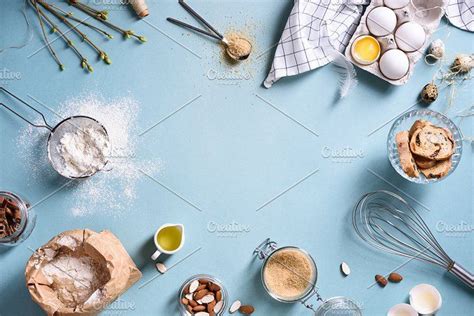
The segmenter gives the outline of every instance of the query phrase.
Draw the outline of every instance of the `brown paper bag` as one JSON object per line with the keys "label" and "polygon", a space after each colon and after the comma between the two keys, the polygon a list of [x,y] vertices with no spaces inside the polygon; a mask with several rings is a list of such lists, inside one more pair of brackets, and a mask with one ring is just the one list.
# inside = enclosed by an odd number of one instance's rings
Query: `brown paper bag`
{"label": "brown paper bag", "polygon": [[33,300],[49,315],[59,316],[76,315],[96,315],[109,304],[111,303],[141,278],[141,273],[132,260],[118,238],[108,231],[103,231],[99,233],[87,229],[65,231],[52,239],[33,254],[27,264],[25,273],[27,286]]}

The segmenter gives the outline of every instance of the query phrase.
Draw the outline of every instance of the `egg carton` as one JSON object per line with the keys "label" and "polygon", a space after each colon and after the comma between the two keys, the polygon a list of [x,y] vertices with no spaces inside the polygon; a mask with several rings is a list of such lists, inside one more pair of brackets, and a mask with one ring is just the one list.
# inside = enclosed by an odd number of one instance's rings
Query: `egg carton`
{"label": "egg carton", "polygon": [[[413,73],[416,62],[423,57],[430,38],[437,28],[444,13],[444,9],[448,0],[372,0],[370,4],[367,6],[366,10],[345,51],[345,56],[354,64],[360,68],[371,73],[388,82],[394,85],[402,85],[406,83]],[[425,33],[425,39],[423,45],[418,49],[412,52],[403,52],[407,55],[409,63],[407,72],[404,76],[396,80],[386,77],[381,71],[379,67],[380,59],[385,52],[394,49],[400,49],[395,38],[395,33],[400,26],[408,22],[414,22],[420,24]],[[383,36],[376,36],[370,32],[367,23],[367,17],[373,9],[383,6],[394,11],[396,18],[396,25],[394,29],[390,34]],[[352,55],[351,50],[353,44],[356,39],[365,35],[373,36],[379,42],[380,48],[380,55],[376,61],[368,65],[364,65],[356,61]],[[391,66],[397,67],[396,64]],[[393,9],[398,6],[399,8]]]}

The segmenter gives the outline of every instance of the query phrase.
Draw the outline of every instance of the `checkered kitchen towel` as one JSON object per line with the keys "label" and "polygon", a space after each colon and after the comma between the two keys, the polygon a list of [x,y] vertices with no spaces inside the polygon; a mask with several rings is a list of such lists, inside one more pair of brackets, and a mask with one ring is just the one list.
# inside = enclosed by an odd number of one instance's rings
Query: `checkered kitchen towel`
{"label": "checkered kitchen towel", "polygon": [[269,88],[278,80],[283,77],[297,75],[325,65],[334,59],[333,54],[328,53],[335,49],[342,52],[348,43],[359,22],[362,12],[362,5],[368,4],[369,0],[296,0],[277,47],[271,69],[264,83],[265,88]]}
{"label": "checkered kitchen towel", "polygon": [[472,32],[474,32],[474,0],[449,0],[446,9],[446,16],[451,23],[458,28]]}

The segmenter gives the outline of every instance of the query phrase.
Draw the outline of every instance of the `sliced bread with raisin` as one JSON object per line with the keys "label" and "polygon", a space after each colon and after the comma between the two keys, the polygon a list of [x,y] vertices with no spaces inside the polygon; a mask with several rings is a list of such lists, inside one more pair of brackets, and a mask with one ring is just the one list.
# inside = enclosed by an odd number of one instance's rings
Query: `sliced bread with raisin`
{"label": "sliced bread with raisin", "polygon": [[409,139],[411,140],[412,137],[416,130],[417,130],[429,125],[432,125],[432,123],[428,121],[424,120],[416,120],[410,129],[409,132]]}
{"label": "sliced bread with raisin", "polygon": [[425,169],[420,169],[420,170],[425,176],[425,177],[429,179],[434,178],[440,178],[446,176],[450,170],[452,165],[451,158],[447,158],[449,159],[437,161],[437,163],[433,167]]}
{"label": "sliced bread with raisin", "polygon": [[409,131],[402,131],[396,134],[396,142],[400,160],[401,167],[406,174],[411,177],[419,177],[419,172],[410,150],[409,141]]}
{"label": "sliced bread with raisin", "polygon": [[429,159],[444,160],[450,157],[454,152],[454,144],[452,140],[452,136],[444,128],[436,127],[431,125],[427,125],[419,129],[417,129],[412,136],[410,140],[410,148],[413,154]]}
{"label": "sliced bread with raisin", "polygon": [[413,155],[416,164],[419,168],[424,169],[430,168],[436,165],[437,161],[438,160],[423,157],[415,155]]}

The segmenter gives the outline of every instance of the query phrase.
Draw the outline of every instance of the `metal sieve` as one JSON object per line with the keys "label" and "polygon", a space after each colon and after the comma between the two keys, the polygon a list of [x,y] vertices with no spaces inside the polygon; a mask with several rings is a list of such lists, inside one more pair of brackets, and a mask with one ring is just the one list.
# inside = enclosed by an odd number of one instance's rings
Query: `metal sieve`
{"label": "metal sieve", "polygon": [[38,124],[34,123],[20,114],[4,103],[0,102],[1,105],[31,125],[35,127],[48,129],[50,131],[47,142],[47,148],[48,158],[53,168],[62,176],[71,179],[75,179],[88,178],[104,168],[108,161],[106,160],[102,167],[97,170],[92,170],[78,176],[69,174],[64,168],[64,160],[58,150],[58,146],[62,137],[67,133],[70,133],[78,130],[83,131],[86,129],[91,128],[103,133],[109,144],[109,137],[107,131],[103,125],[95,119],[88,116],[78,115],[65,118],[53,127],[48,124],[43,113],[26,102],[14,94],[2,87],[0,89],[13,98],[22,103],[35,112],[40,115],[44,124]]}
{"label": "metal sieve", "polygon": [[[261,260],[264,260],[261,270],[261,278],[263,286],[268,294],[277,301],[285,303],[294,303],[299,302],[309,309],[313,311],[315,316],[331,316],[335,315],[356,316],[362,316],[360,308],[356,302],[349,298],[345,297],[335,297],[324,300],[320,295],[316,286],[316,282],[318,277],[318,272],[316,264],[314,260],[310,254],[301,248],[292,246],[278,247],[276,242],[270,240],[270,238],[266,238],[254,251],[253,254]],[[285,249],[294,249],[300,251],[304,254],[307,255],[314,267],[314,275],[312,280],[308,281],[311,285],[302,295],[291,300],[284,299],[273,293],[270,290],[267,286],[264,279],[264,270],[266,265],[271,257],[278,252]],[[320,306],[316,309],[313,305],[307,302],[314,296],[316,296],[316,300],[320,302]]]}

